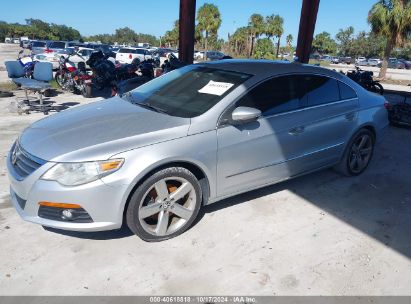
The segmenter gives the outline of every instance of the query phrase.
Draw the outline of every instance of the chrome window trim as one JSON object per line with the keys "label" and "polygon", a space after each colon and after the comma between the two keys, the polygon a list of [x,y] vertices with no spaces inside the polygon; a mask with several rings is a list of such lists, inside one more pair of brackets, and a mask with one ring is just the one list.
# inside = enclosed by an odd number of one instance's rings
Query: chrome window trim
{"label": "chrome window trim", "polygon": [[[222,122],[222,118],[226,113],[226,112],[231,110],[232,106],[236,103],[247,94],[256,87],[266,81],[268,81],[274,78],[282,77],[287,76],[309,75],[320,76],[330,78],[338,82],[341,82],[346,85],[354,91],[357,97],[335,101],[318,105],[310,106],[305,107],[294,110],[278,113],[267,116],[262,116],[258,119],[265,118],[267,119],[281,115],[290,114],[298,112],[309,109],[313,109],[329,105],[333,105],[345,102],[354,100],[358,100],[358,95],[355,89],[353,89],[350,85],[343,81],[329,75],[318,73],[303,73],[297,72],[299,73],[290,73],[280,74],[266,78],[256,83],[240,96],[239,96],[223,110],[218,119],[216,128],[224,127],[229,124]],[[341,99],[340,89],[338,85],[339,91],[339,95]]]}

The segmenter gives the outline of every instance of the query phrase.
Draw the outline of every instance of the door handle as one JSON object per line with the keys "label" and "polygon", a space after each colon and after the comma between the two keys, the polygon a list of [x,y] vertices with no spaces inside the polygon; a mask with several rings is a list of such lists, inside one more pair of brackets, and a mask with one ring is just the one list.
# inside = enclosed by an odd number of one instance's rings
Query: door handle
{"label": "door handle", "polygon": [[301,126],[299,127],[297,127],[290,130],[289,131],[288,133],[291,135],[297,135],[303,133],[305,129],[305,127]]}
{"label": "door handle", "polygon": [[355,113],[353,112],[349,113],[348,112],[345,116],[346,119],[350,121],[352,121],[355,117]]}

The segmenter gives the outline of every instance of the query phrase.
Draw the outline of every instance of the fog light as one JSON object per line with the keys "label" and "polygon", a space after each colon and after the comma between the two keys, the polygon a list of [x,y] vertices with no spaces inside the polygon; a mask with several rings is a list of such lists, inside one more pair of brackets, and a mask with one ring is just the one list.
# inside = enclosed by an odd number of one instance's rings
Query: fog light
{"label": "fog light", "polygon": [[70,209],[66,209],[62,211],[62,218],[65,219],[71,219],[73,217],[73,213],[71,212],[74,211]]}

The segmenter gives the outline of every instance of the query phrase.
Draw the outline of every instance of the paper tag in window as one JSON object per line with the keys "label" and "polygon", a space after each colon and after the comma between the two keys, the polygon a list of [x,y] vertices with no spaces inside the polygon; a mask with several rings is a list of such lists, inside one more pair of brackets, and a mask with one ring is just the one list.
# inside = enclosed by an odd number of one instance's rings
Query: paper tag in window
{"label": "paper tag in window", "polygon": [[223,95],[226,91],[230,89],[234,84],[230,83],[222,82],[217,82],[210,80],[209,83],[199,90],[198,91],[199,93],[210,94],[219,96]]}

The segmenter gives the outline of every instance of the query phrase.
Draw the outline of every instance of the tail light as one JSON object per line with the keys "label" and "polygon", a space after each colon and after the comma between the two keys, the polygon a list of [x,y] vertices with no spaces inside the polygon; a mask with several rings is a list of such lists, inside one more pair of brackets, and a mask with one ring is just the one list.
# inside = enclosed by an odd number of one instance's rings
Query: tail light
{"label": "tail light", "polygon": [[74,67],[67,67],[68,71],[71,73],[75,71],[77,69]]}
{"label": "tail light", "polygon": [[54,51],[52,50],[47,48],[47,50],[46,48],[44,52],[47,53],[51,53]]}
{"label": "tail light", "polygon": [[391,110],[392,106],[387,100],[385,100],[384,105],[385,109],[390,110]]}
{"label": "tail light", "polygon": [[130,53],[129,55],[129,59],[132,59],[132,55]]}

